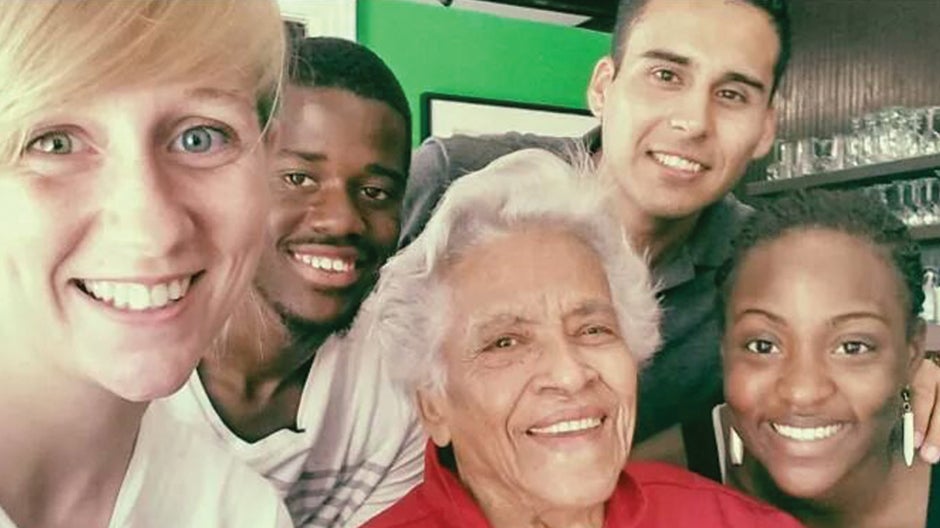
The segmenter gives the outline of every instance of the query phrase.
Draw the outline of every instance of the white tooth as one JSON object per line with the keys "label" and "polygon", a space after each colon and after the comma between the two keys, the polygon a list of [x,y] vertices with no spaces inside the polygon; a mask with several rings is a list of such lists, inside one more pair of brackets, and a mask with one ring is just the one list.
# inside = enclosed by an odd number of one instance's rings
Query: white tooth
{"label": "white tooth", "polygon": [[187,293],[191,285],[192,276],[188,276],[180,280],[180,298],[184,297]]}
{"label": "white tooth", "polygon": [[343,271],[345,266],[343,261],[338,259],[332,261],[332,269],[335,271]]}
{"label": "white tooth", "polygon": [[97,281],[85,281],[84,284],[85,289],[89,291],[94,297],[99,299],[101,298],[100,289],[100,283]]}
{"label": "white tooth", "polygon": [[98,283],[98,294],[101,300],[109,302],[114,298],[114,284],[112,283],[102,281]]}
{"label": "white tooth", "polygon": [[125,308],[128,303],[128,285],[123,283],[115,283],[113,289],[113,303],[116,308]]}
{"label": "white tooth", "polygon": [[153,308],[160,308],[166,306],[169,300],[169,292],[167,284],[157,284],[150,289],[150,302]]}
{"label": "white tooth", "polygon": [[169,283],[168,288],[168,295],[169,299],[174,300],[178,300],[182,295],[182,288],[180,280],[174,280]]}
{"label": "white tooth", "polygon": [[150,297],[149,292],[146,286],[139,284],[130,284],[128,287],[128,296],[129,308],[132,310],[142,310],[147,309],[150,305]]}
{"label": "white tooth", "polygon": [[302,262],[307,263],[305,264],[312,265],[313,263],[313,257],[312,257],[308,255],[302,255],[301,258]]}

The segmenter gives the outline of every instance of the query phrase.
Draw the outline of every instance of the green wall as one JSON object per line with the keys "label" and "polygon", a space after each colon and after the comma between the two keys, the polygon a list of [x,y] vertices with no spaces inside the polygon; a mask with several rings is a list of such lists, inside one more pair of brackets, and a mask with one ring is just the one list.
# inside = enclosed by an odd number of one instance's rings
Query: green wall
{"label": "green wall", "polygon": [[378,53],[390,66],[403,84],[415,117],[414,142],[418,141],[420,133],[420,96],[424,91],[580,108],[586,108],[585,91],[593,65],[609,48],[609,34],[580,29],[511,19],[484,14],[415,3],[404,0],[358,0],[358,40]]}

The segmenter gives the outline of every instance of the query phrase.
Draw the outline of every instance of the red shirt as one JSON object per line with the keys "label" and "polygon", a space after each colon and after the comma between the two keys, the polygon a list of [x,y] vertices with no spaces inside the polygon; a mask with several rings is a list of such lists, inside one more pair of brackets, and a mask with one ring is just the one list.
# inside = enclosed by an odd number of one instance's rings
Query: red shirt
{"label": "red shirt", "polygon": [[[606,505],[604,528],[801,528],[800,524],[788,515],[731,489],[688,471],[660,463],[632,463],[623,471],[612,496]],[[396,504],[366,524],[364,528],[491,528],[481,510],[453,472],[441,465],[434,445],[429,443],[426,449],[424,481]]]}

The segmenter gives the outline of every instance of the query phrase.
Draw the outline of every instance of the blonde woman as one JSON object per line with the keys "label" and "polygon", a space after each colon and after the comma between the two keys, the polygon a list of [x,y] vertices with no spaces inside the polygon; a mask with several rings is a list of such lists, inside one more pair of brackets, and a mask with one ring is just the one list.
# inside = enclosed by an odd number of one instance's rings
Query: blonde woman
{"label": "blonde woman", "polygon": [[185,382],[250,280],[259,252],[267,206],[265,178],[269,122],[281,70],[283,41],[277,7],[269,0],[92,0],[80,1],[12,0],[0,9],[0,247],[0,370],[0,527],[186,527],[288,525],[274,492],[259,477],[180,429],[173,429],[161,413],[145,413],[148,401],[170,394]]}

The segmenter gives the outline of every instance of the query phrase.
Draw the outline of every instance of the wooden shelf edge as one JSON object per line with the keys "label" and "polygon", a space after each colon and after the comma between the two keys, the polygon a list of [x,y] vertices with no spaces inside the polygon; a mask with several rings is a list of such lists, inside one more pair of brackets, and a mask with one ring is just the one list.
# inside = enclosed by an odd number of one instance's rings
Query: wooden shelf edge
{"label": "wooden shelf edge", "polygon": [[748,196],[759,196],[806,188],[832,186],[873,181],[896,175],[921,173],[940,168],[940,154],[931,155],[851,168],[827,173],[816,174],[783,180],[753,182],[746,185],[745,189]]}
{"label": "wooden shelf edge", "polygon": [[929,226],[918,226],[910,227],[909,230],[912,238],[919,241],[936,241],[940,242],[940,225],[931,225]]}

